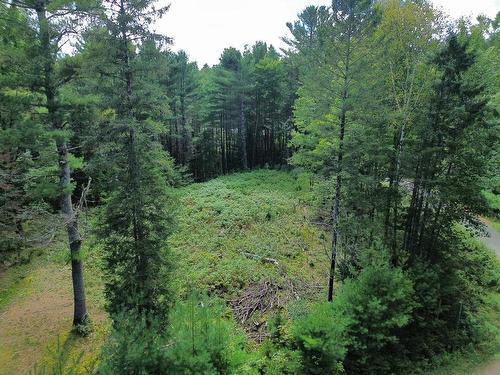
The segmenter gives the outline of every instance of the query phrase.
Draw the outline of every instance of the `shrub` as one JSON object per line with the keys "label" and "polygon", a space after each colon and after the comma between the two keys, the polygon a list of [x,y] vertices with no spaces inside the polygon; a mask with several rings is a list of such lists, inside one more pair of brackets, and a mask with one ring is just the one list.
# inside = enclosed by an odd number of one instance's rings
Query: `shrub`
{"label": "shrub", "polygon": [[281,347],[275,344],[270,340],[265,340],[261,346],[260,351],[261,356],[257,366],[258,368],[259,374],[274,375],[296,375],[303,374],[301,363],[301,355],[299,351],[291,349],[287,347]]}
{"label": "shrub", "polygon": [[260,356],[258,366],[259,373],[269,375],[290,375],[301,374],[301,357],[300,352],[296,350],[292,347],[293,343],[293,338],[290,332],[290,320],[286,319],[287,318],[280,312],[271,316],[268,321],[268,327],[269,337],[262,344],[259,351]]}
{"label": "shrub", "polygon": [[305,316],[296,320],[292,328],[292,332],[295,345],[300,353],[302,365],[302,374],[337,374],[342,373],[342,362],[346,353],[347,339],[345,335],[348,322],[345,316],[337,314],[333,304],[329,303],[321,303],[313,305],[309,313]]}
{"label": "shrub", "polygon": [[484,245],[470,235],[466,229],[461,226],[456,226],[453,231],[446,236],[444,241],[438,242],[431,257],[414,262],[408,271],[414,285],[416,307],[413,313],[412,323],[406,328],[405,346],[408,354],[415,361],[425,361],[438,354],[465,349],[471,344],[476,344],[484,340],[484,323],[480,317],[480,310],[484,303],[484,299],[489,289],[498,288],[498,272],[494,256]]}
{"label": "shrub", "polygon": [[249,368],[244,368],[248,358],[244,349],[245,339],[244,335],[232,320],[227,318],[228,312],[226,307],[218,300],[191,296],[187,301],[177,304],[171,315],[170,337],[171,345],[168,351],[168,359],[171,364],[171,372],[177,374],[239,374],[248,372]]}
{"label": "shrub", "polygon": [[347,321],[344,335],[349,338],[344,364],[347,374],[388,374],[394,372],[405,362],[399,341],[402,333],[402,328],[408,325],[411,319],[411,313],[414,307],[412,283],[400,269],[387,266],[369,266],[362,271],[357,278],[347,281],[331,307],[334,315],[344,317]]}
{"label": "shrub", "polygon": [[178,303],[171,312],[168,330],[160,325],[162,320],[120,315],[115,322],[115,330],[103,351],[100,373],[105,374],[191,374],[253,374],[249,364],[253,361],[245,350],[245,338],[232,320],[227,318],[228,312],[226,308],[221,302],[192,296],[186,301]]}
{"label": "shrub", "polygon": [[158,374],[169,373],[169,364],[167,360],[167,340],[166,336],[162,334],[158,322],[152,319],[146,319],[130,315],[117,315],[115,319],[115,327],[111,336],[102,351],[99,373],[104,375],[109,374],[137,375]]}

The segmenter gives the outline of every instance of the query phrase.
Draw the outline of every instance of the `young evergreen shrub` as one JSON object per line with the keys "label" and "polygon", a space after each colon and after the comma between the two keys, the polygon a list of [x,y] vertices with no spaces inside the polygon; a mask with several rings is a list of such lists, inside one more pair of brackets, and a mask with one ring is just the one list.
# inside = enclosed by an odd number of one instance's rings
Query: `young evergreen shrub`
{"label": "young evergreen shrub", "polygon": [[313,306],[307,315],[296,320],[293,325],[292,332],[294,339],[294,343],[301,355],[301,374],[338,374],[343,373],[343,369],[342,362],[345,356],[348,339],[345,334],[347,329],[348,321],[345,315],[339,315],[335,310],[333,304],[324,302]]}
{"label": "young evergreen shrub", "polygon": [[114,329],[112,334],[102,351],[101,356],[101,362],[99,368],[99,374],[106,375],[112,375],[116,374],[129,375],[168,374],[170,370],[170,365],[167,359],[168,340],[166,336],[160,333],[162,331],[158,321],[149,318],[147,319],[131,315],[125,315],[121,314],[116,316]]}
{"label": "young evergreen shrub", "polygon": [[403,328],[410,323],[412,311],[414,307],[412,282],[400,269],[387,266],[369,266],[362,271],[357,278],[347,281],[330,308],[332,315],[345,317],[347,323],[343,333],[348,339],[346,347],[347,353],[344,363],[345,369],[348,374],[383,374],[398,373],[398,367],[405,363],[404,354],[399,343]]}
{"label": "young evergreen shrub", "polygon": [[155,319],[150,316],[141,318],[131,314],[115,316],[114,332],[103,350],[101,364],[99,370],[99,374],[139,374],[143,375],[172,374],[180,375],[205,374],[257,374],[252,368],[253,359],[245,350],[245,336],[228,317],[228,310],[220,301],[192,296],[187,300],[176,304],[169,317],[170,323],[167,330],[163,325],[163,319]]}
{"label": "young evergreen shrub", "polygon": [[259,352],[260,356],[257,366],[259,374],[274,375],[298,375],[303,374],[301,362],[301,352],[285,347],[280,347],[274,344],[270,340],[266,340],[262,344]]}
{"label": "young evergreen shrub", "polygon": [[414,285],[416,307],[413,313],[412,323],[407,327],[404,346],[413,361],[426,361],[437,354],[465,349],[470,345],[492,339],[483,337],[489,330],[484,328],[484,323],[480,318],[480,309],[483,305],[485,296],[489,289],[497,289],[499,284],[498,280],[499,276],[494,256],[491,251],[473,237],[462,227],[457,226],[453,232],[447,235],[445,243],[438,243],[431,259],[421,259],[413,263],[408,271]]}
{"label": "young evergreen shrub", "polygon": [[171,374],[248,374],[253,373],[249,366],[250,358],[244,348],[245,342],[245,337],[232,320],[227,317],[229,313],[221,301],[191,296],[188,300],[177,304],[171,313],[169,333],[170,346],[167,354],[170,365]]}
{"label": "young evergreen shrub", "polygon": [[257,368],[259,372],[268,375],[290,375],[301,374],[301,353],[293,348],[293,337],[290,331],[290,320],[286,319],[281,312],[269,317],[268,326],[269,338],[264,341],[261,346],[259,352],[260,356]]}
{"label": "young evergreen shrub", "polygon": [[252,367],[254,360],[245,350],[245,336],[227,316],[229,311],[220,301],[192,296],[188,300],[176,304],[169,317],[170,324],[167,330],[163,323],[163,319],[120,314],[115,316],[114,332],[103,350],[99,372],[101,374],[149,375],[166,374],[185,375],[200,374],[208,375],[227,374],[258,374]]}

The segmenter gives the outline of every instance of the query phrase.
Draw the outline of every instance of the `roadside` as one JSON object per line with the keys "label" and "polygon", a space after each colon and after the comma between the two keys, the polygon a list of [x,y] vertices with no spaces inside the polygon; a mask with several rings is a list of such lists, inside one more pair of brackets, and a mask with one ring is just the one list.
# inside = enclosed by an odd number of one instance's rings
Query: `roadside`
{"label": "roadside", "polygon": [[495,251],[497,257],[500,258],[500,232],[495,229],[487,219],[483,219],[482,221],[485,225],[488,236],[484,237],[482,237],[482,241],[491,249]]}
{"label": "roadside", "polygon": [[486,368],[477,374],[480,375],[496,375],[500,374],[500,360],[497,360],[492,363]]}

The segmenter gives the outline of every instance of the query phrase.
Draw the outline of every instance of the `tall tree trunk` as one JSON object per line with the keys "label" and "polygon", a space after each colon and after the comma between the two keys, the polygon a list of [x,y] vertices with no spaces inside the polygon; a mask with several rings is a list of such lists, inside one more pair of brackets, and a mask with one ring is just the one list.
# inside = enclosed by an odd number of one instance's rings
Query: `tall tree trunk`
{"label": "tall tree trunk", "polygon": [[85,292],[83,268],[83,263],[81,259],[81,238],[79,233],[77,217],[74,212],[72,204],[72,199],[70,191],[71,177],[71,173],[68,158],[68,150],[66,142],[62,142],[58,147],[59,155],[60,177],[60,186],[63,192],[61,199],[61,208],[66,225],[71,255],[72,277],[74,300],[74,309],[73,326],[84,324],[87,318],[86,299]]}
{"label": "tall tree trunk", "polygon": [[[83,263],[81,257],[81,239],[78,228],[77,216],[75,215],[72,204],[71,185],[71,172],[68,159],[68,149],[66,141],[60,141],[58,145],[60,184],[61,193],[60,202],[60,206],[65,222],[69,243],[71,257],[74,304],[73,326],[84,324],[88,317],[86,305],[85,291],[83,269]],[[43,55],[44,63],[44,87],[49,120],[52,128],[59,131],[63,127],[57,95],[57,89],[55,84],[54,71],[54,57],[52,53],[53,46],[51,46],[49,25],[46,13],[46,4],[43,0],[36,3],[36,8],[39,30],[40,47]]]}
{"label": "tall tree trunk", "polygon": [[248,170],[247,149],[247,141],[246,128],[244,112],[243,95],[240,95],[239,106],[240,117],[239,126],[241,154],[241,163],[244,170]]}
{"label": "tall tree trunk", "polygon": [[346,121],[348,92],[349,88],[350,76],[351,46],[351,34],[348,30],[347,37],[347,43],[345,55],[345,68],[343,72],[343,79],[344,79],[342,92],[340,120],[339,141],[339,148],[337,156],[337,172],[335,192],[332,216],[332,243],[329,278],[328,285],[328,301],[332,302],[334,293],[334,282],[336,267],[338,247],[339,237],[339,226],[341,197],[343,162],[343,152]]}
{"label": "tall tree trunk", "polygon": [[[346,121],[346,110],[344,105],[341,113],[340,124],[339,145],[339,149],[337,157],[337,172],[335,192],[332,216],[332,246],[330,264],[330,269],[328,287],[328,301],[332,301],[334,293],[334,280],[336,268],[339,233],[339,222],[341,198],[342,178],[343,147]],[[347,90],[344,89],[343,98],[344,102],[347,98]]]}

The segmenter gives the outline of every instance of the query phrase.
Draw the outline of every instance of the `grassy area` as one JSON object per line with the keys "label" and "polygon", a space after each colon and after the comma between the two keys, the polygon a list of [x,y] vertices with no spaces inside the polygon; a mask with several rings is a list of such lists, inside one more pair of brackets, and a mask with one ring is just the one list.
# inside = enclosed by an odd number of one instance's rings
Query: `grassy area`
{"label": "grassy area", "polygon": [[191,290],[204,290],[221,295],[228,299],[235,297],[245,287],[271,278],[283,283],[287,280],[294,280],[305,284],[321,286],[324,282],[328,263],[327,251],[328,245],[328,235],[312,223],[312,213],[308,203],[311,198],[308,176],[263,170],[254,172],[223,177],[201,184],[194,184],[179,191],[178,227],[170,239],[170,246],[175,262],[174,285],[180,296],[184,296]]}
{"label": "grassy area", "polygon": [[495,218],[496,219],[491,219],[491,224],[493,227],[495,229],[500,232],[500,222],[499,220]]}
{"label": "grassy area", "polygon": [[94,332],[86,339],[76,337],[71,333],[72,323],[72,304],[71,271],[68,261],[69,257],[63,232],[47,249],[38,251],[30,263],[21,265],[9,269],[0,276],[0,352],[0,375],[28,373],[37,363],[39,368],[46,366],[52,367],[56,361],[64,368],[72,367],[78,357],[79,367],[75,370],[83,369],[96,360],[100,348],[109,330],[109,323],[103,309],[102,280],[98,257],[87,240],[84,251],[87,252],[85,269],[87,285],[87,296],[90,314],[94,324]]}
{"label": "grassy area", "polygon": [[[272,279],[280,287],[293,282],[297,293],[322,294],[328,268],[328,234],[312,223],[312,211],[308,204],[312,198],[307,175],[263,170],[221,177],[206,183],[194,184],[175,191],[178,200],[177,225],[169,241],[169,248],[173,262],[172,282],[179,297],[185,297],[192,289],[222,296],[227,300],[237,298],[248,288]],[[94,360],[109,328],[103,307],[101,259],[100,249],[90,235],[86,237],[84,245],[87,298],[95,330],[89,339],[77,339],[70,334],[72,311],[71,276],[64,233],[60,234],[61,239],[40,253],[31,263],[9,269],[0,280],[0,362],[8,364],[0,370],[0,374],[22,373],[32,368],[35,362],[42,366],[62,362],[70,367],[83,348],[87,353],[80,362],[82,369]],[[90,216],[87,226],[94,225]],[[286,295],[282,295],[283,301],[287,301]],[[254,320],[264,318],[255,315]]]}
{"label": "grassy area", "polygon": [[[286,294],[291,292],[287,285],[293,285],[293,296],[324,297],[328,266],[329,234],[316,224],[311,205],[315,198],[307,175],[268,170],[262,170],[221,177],[205,183],[193,184],[175,191],[178,201],[177,224],[169,240],[169,249],[173,263],[172,281],[177,297],[182,298],[194,290],[220,296],[229,301],[238,300],[245,292],[270,280],[277,284],[283,305],[294,299]],[[72,312],[71,276],[65,239],[62,232],[60,239],[36,256],[31,263],[10,268],[0,278],[0,375],[27,372],[36,362],[40,366],[56,364],[69,367],[78,362],[77,370],[91,366],[96,360],[101,346],[110,330],[109,322],[104,311],[103,285],[100,248],[88,235],[84,243],[86,283],[88,304],[94,325],[94,333],[87,339],[76,338],[70,333]],[[471,374],[488,361],[499,347],[500,307],[500,294],[491,294],[487,308],[482,312],[489,322],[488,330],[496,334],[497,342],[487,342],[480,348],[470,352],[443,356],[436,365],[440,367],[431,375]],[[257,324],[267,316],[255,314],[249,320]],[[87,227],[93,227],[92,217],[87,218]]]}

